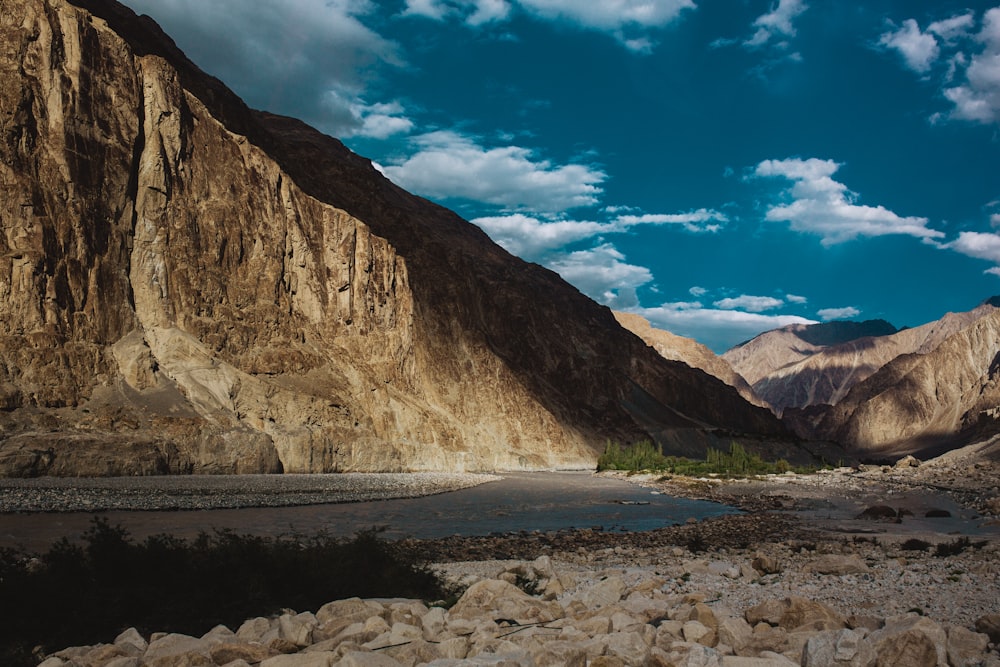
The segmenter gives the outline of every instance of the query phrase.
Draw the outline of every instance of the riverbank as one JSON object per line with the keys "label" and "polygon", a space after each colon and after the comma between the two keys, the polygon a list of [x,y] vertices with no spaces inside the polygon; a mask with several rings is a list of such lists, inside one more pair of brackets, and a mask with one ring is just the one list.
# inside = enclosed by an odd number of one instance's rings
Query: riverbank
{"label": "riverbank", "polygon": [[285,507],[332,503],[344,503],[421,497],[460,490],[500,479],[498,475],[465,473],[340,473],[333,474],[142,476],[132,477],[84,477],[0,478],[0,513],[29,512],[85,512],[128,511],[203,510],[263,507]]}

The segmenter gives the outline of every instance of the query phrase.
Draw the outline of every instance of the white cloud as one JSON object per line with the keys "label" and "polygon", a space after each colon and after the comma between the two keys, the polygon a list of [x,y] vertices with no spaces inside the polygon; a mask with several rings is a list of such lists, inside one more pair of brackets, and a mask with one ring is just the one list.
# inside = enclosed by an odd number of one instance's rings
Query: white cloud
{"label": "white cloud", "polygon": [[961,232],[956,240],[941,246],[968,256],[989,261],[1000,266],[1000,235],[994,233],[972,232]]}
{"label": "white cloud", "polygon": [[944,94],[954,105],[951,117],[984,123],[1000,122],[1000,7],[988,10],[983,17],[982,28],[975,40],[982,45],[982,51],[971,56],[965,72],[966,82],[962,85],[945,89]]}
{"label": "white cloud", "polygon": [[817,312],[817,314],[823,321],[827,321],[857,317],[862,312],[855,307],[843,307],[841,308],[832,308],[822,309]]}
{"label": "white cloud", "polygon": [[414,123],[404,115],[405,110],[400,102],[367,104],[362,100],[342,91],[332,90],[328,92],[326,102],[335,109],[348,111],[353,121],[339,134],[343,137],[359,136],[383,139],[396,134],[407,133],[413,129]]}
{"label": "white cloud", "polygon": [[[609,222],[562,220],[544,220],[520,213],[475,218],[471,221],[488,233],[493,240],[510,252],[530,261],[542,261],[545,254],[575,242],[607,234],[626,233],[633,227],[641,225],[679,225],[691,232],[697,233],[718,230],[719,224],[706,224],[710,221],[726,221],[724,214],[706,209],[700,209],[694,212],[677,214],[664,214],[620,215]],[[617,207],[608,207],[613,211]]]}
{"label": "white cloud", "polygon": [[485,148],[471,138],[449,131],[439,131],[419,136],[415,141],[419,151],[396,164],[382,166],[384,173],[402,187],[425,196],[443,198],[460,198],[497,205],[509,210],[528,210],[553,214],[577,207],[596,204],[603,191],[599,186],[608,176],[595,166],[578,164],[558,165],[537,157],[533,150],[516,146]]}
{"label": "white cloud", "polygon": [[973,12],[959,15],[946,19],[931,23],[928,27],[928,31],[937,35],[947,42],[952,42],[959,38],[967,35],[974,25],[975,19]]}
{"label": "white cloud", "polygon": [[809,7],[801,0],[779,0],[777,4],[772,6],[770,11],[756,18],[753,24],[755,29],[754,35],[742,43],[746,46],[752,48],[762,47],[776,37],[780,39],[794,37],[797,33],[792,21],[806,11]]}
{"label": "white cloud", "polygon": [[374,8],[368,0],[273,0],[269,2],[245,2],[241,0],[125,0],[133,10],[153,16],[199,66],[222,79],[253,107],[292,115],[335,135],[384,133],[400,123],[399,114],[390,115],[398,120],[379,119],[377,110],[359,114],[357,106],[370,77],[381,66],[399,66],[404,63],[398,46],[367,27],[362,21]]}
{"label": "white cloud", "polygon": [[789,315],[769,315],[738,310],[726,310],[714,308],[703,308],[700,303],[665,303],[655,308],[635,308],[630,311],[642,315],[656,326],[680,335],[695,338],[715,351],[719,353],[769,330],[792,324],[815,324],[815,320]]}
{"label": "white cloud", "polygon": [[[656,45],[645,31],[668,26],[686,9],[695,9],[695,3],[690,0],[518,0],[516,4],[521,10],[538,19],[549,21],[565,21],[580,27],[610,34],[629,50],[639,53],[649,53]],[[472,26],[509,19],[514,4],[506,0],[408,0],[404,15],[416,15],[441,21],[455,16]]]}
{"label": "white cloud", "polygon": [[714,302],[713,305],[718,308],[725,310],[745,310],[752,313],[758,313],[780,307],[784,305],[784,301],[773,297],[762,296],[740,295],[739,297],[731,298],[725,298]]}
{"label": "white cloud", "polygon": [[857,195],[832,178],[841,165],[831,160],[793,158],[782,160],[764,160],[756,168],[753,177],[782,177],[794,183],[785,193],[791,198],[791,203],[773,206],[766,212],[766,219],[772,221],[789,222],[793,230],[821,235],[823,245],[831,245],[864,236],[870,237],[894,234],[908,235],[927,240],[944,237],[944,233],[927,228],[928,218],[916,217],[902,217],[882,206],[872,207],[854,203]]}
{"label": "white cloud", "polygon": [[898,30],[881,34],[879,41],[880,45],[897,50],[903,57],[908,67],[918,73],[923,74],[927,73],[940,54],[940,50],[936,38],[929,32],[923,33],[914,19],[906,19]]}
{"label": "white cloud", "polygon": [[695,3],[691,0],[589,0],[585,2],[578,0],[519,0],[523,8],[539,16],[550,19],[565,19],[587,28],[611,32],[619,31],[628,26],[647,28],[663,27],[674,21],[684,9],[695,9]]}
{"label": "white cloud", "polygon": [[708,290],[702,287],[694,286],[689,289],[689,293],[693,296],[697,298],[701,297],[707,294]]}
{"label": "white cloud", "polygon": [[538,261],[547,253],[573,243],[615,230],[612,225],[605,223],[563,220],[546,222],[530,216],[517,213],[511,215],[475,218],[471,221],[484,230],[497,243],[513,254],[531,261]]}
{"label": "white cloud", "polygon": [[948,67],[942,73],[942,94],[953,105],[950,113],[933,113],[930,118],[931,122],[936,123],[947,117],[986,124],[1000,122],[1000,6],[983,12],[981,28],[978,33],[974,33],[976,14],[970,11],[931,23],[924,32],[914,19],[905,19],[901,27],[880,36],[879,45],[896,50],[902,55],[907,67],[926,77],[943,54]]}
{"label": "white cloud", "polygon": [[458,16],[466,23],[471,26],[477,26],[496,21],[504,20],[508,18],[511,8],[510,3],[505,0],[407,0],[403,15],[421,16],[435,20],[444,20],[450,16]]}
{"label": "white cloud", "polygon": [[648,268],[627,263],[623,254],[610,244],[605,243],[591,249],[572,252],[561,256],[548,263],[548,267],[560,274],[563,278],[592,298],[610,307],[618,309],[635,308],[638,304],[636,289],[653,281],[653,276]]}
{"label": "white cloud", "polygon": [[990,223],[993,228],[996,228],[1000,227],[1000,213],[995,213],[990,215]]}
{"label": "white cloud", "polygon": [[679,224],[689,231],[698,233],[703,232],[716,232],[721,228],[721,224],[728,222],[728,217],[721,212],[702,208],[692,212],[677,214],[658,214],[624,215],[618,217],[616,222],[621,225],[628,226],[639,224]]}

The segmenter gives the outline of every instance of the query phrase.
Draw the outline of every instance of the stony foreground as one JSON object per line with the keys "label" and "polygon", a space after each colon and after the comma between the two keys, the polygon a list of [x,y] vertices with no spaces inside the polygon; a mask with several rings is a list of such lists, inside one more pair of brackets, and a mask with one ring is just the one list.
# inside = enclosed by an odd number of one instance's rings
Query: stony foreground
{"label": "stony foreground", "polygon": [[974,546],[949,556],[847,540],[810,544],[793,541],[766,544],[753,551],[717,549],[698,555],[683,547],[649,549],[622,547],[562,552],[528,561],[468,561],[436,565],[445,576],[469,588],[449,610],[414,600],[348,600],[332,602],[313,612],[287,611],[279,617],[250,619],[235,631],[219,626],[200,638],[160,633],[147,638],[129,629],[111,644],[65,649],[46,659],[43,666],[129,667],[191,665],[286,667],[457,665],[673,665],[679,667],[775,667],[793,665],[1000,666],[1000,564],[997,544]]}

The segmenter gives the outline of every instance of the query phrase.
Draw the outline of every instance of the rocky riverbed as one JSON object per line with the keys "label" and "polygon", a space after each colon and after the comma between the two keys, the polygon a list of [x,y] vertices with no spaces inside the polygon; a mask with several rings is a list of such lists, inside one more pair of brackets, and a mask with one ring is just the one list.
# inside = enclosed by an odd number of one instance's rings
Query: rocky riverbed
{"label": "rocky riverbed", "polygon": [[[317,610],[288,610],[281,616],[251,619],[236,629],[215,628],[202,637],[125,632],[112,643],[68,649],[49,657],[44,667],[79,665],[210,665],[280,667],[433,665],[529,665],[778,667],[792,665],[981,665],[1000,667],[1000,548],[996,518],[998,470],[994,462],[952,460],[834,471],[810,477],[790,475],[747,481],[697,480],[636,475],[630,478],[655,493],[683,494],[739,505],[747,512],[651,531],[628,533],[594,530],[510,533],[490,536],[407,541],[401,545],[423,555],[444,576],[466,590],[450,610],[414,600],[337,600]],[[870,507],[889,507],[894,514],[859,518]]]}

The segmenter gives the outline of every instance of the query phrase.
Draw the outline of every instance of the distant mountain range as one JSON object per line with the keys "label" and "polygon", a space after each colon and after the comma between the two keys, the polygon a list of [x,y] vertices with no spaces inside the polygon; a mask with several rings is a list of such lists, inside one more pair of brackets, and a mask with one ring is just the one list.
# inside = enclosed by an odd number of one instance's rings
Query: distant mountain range
{"label": "distant mountain range", "polygon": [[731,370],[720,369],[715,360],[706,360],[704,351],[676,342],[658,346],[659,333],[643,335],[647,342],[670,358],[685,358],[690,365],[708,370],[747,395],[746,381],[754,395],[784,418],[785,423],[804,439],[836,441],[858,456],[890,458],[908,453],[932,454],[1000,433],[1000,297],[991,298],[969,312],[948,313],[939,320],[911,329],[898,330],[883,320],[788,326],[765,333],[724,353],[719,360],[728,362]]}

